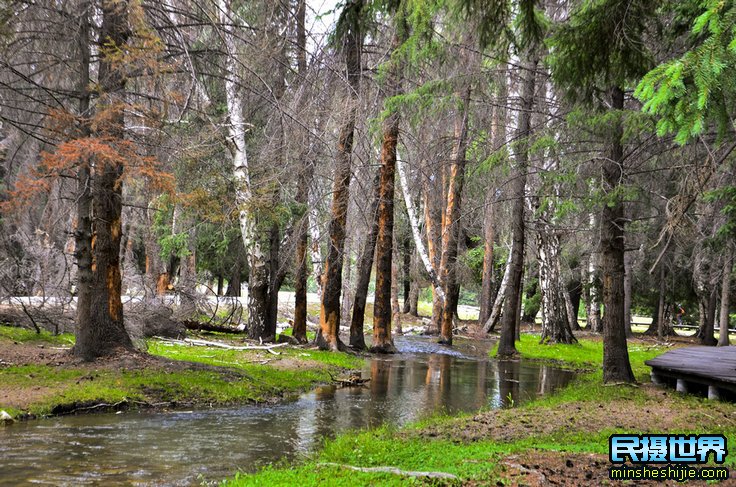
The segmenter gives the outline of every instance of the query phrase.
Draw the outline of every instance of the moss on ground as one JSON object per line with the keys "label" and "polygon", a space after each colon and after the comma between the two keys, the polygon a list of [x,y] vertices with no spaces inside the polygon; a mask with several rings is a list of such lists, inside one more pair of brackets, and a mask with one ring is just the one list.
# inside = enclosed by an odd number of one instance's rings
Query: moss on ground
{"label": "moss on ground", "polygon": [[0,346],[14,353],[10,362],[0,363],[0,408],[15,417],[26,415],[39,416],[76,411],[82,412],[118,408],[157,406],[163,407],[200,405],[204,406],[269,401],[307,390],[319,383],[330,382],[330,374],[362,367],[363,359],[352,355],[285,346],[276,349],[278,355],[259,350],[242,351],[182,345],[152,340],[148,341],[148,354],[129,354],[85,364],[71,358],[68,351],[56,346],[73,344],[73,336],[38,335],[23,329],[0,326]]}
{"label": "moss on ground", "polygon": [[[241,473],[223,482],[223,486],[275,485],[397,485],[415,484],[450,485],[498,485],[539,484],[541,476],[562,484],[589,485],[608,483],[607,472],[608,437],[615,433],[721,433],[726,435],[730,444],[736,443],[736,417],[732,404],[710,401],[694,396],[685,396],[647,384],[631,385],[603,385],[600,367],[602,360],[602,345],[599,340],[581,339],[579,345],[539,345],[537,336],[523,336],[518,348],[523,357],[554,362],[589,370],[570,385],[554,394],[512,409],[487,411],[453,417],[446,416],[429,418],[400,429],[385,427],[367,431],[348,433],[326,442],[323,449],[300,464],[269,466],[254,474]],[[635,339],[629,346],[631,363],[639,381],[648,383],[648,368],[643,362],[661,353],[666,349]],[[442,472],[457,476],[458,480],[432,480],[385,473],[359,472],[343,467],[332,466],[327,463],[364,467],[391,466],[405,471]],[[736,467],[736,455],[727,459],[727,466]]]}

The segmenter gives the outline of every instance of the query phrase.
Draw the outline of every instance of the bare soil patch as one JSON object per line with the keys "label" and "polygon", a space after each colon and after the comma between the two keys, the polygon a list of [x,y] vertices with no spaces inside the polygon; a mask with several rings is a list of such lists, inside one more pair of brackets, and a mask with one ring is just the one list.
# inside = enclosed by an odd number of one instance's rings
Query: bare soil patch
{"label": "bare soil patch", "polygon": [[[506,485],[514,485],[535,487],[550,486],[587,486],[614,485],[657,486],[668,486],[685,485],[673,480],[664,481],[644,480],[614,481],[610,480],[608,470],[611,465],[605,455],[538,451],[530,451],[523,454],[510,456],[504,459],[502,463],[502,478]],[[717,485],[736,485],[736,481],[733,479],[734,471],[730,470],[730,479]],[[690,481],[685,484],[689,486],[708,485],[705,481]]]}

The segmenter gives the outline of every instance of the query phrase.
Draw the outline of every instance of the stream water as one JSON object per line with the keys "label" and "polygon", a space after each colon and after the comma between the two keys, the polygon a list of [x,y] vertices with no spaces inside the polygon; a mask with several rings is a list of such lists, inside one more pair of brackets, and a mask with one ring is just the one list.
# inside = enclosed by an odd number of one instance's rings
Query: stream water
{"label": "stream water", "polygon": [[239,469],[249,471],[268,463],[305,454],[318,448],[323,438],[348,430],[387,423],[401,425],[435,412],[453,413],[477,410],[484,407],[499,408],[517,405],[563,386],[574,377],[574,372],[522,361],[501,362],[476,358],[435,344],[424,337],[397,338],[398,355],[370,359],[362,376],[372,378],[366,386],[350,388],[320,387],[292,401],[275,405],[187,411],[81,415],[23,422],[0,429],[0,485],[191,485],[206,480],[219,480]]}

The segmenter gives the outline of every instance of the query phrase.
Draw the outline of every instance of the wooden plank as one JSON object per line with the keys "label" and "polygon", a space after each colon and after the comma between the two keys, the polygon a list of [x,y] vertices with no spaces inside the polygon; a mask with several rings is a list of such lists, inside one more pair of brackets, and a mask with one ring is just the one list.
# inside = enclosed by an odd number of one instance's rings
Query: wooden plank
{"label": "wooden plank", "polygon": [[666,372],[676,378],[678,373],[693,378],[701,378],[703,383],[716,383],[720,382],[732,384],[736,384],[736,347],[714,347],[699,346],[681,348],[669,351],[655,358],[644,362],[658,372]]}

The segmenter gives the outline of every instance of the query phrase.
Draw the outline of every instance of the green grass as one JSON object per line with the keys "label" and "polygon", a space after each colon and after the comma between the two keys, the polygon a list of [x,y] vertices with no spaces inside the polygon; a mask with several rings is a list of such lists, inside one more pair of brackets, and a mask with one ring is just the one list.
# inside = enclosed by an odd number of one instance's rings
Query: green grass
{"label": "green grass", "polygon": [[[307,339],[310,343],[313,342],[316,337],[316,333],[312,331],[308,330],[306,331]],[[294,328],[290,327],[281,332],[280,335],[291,336],[292,336],[293,332],[293,329]]]}
{"label": "green grass", "polygon": [[232,367],[250,372],[255,369],[260,369],[264,368],[261,362],[277,363],[281,360],[288,358],[306,361],[309,367],[327,366],[348,369],[360,368],[364,364],[364,360],[354,355],[309,349],[282,347],[273,350],[280,355],[273,355],[265,351],[244,351],[181,345],[169,343],[157,340],[148,340],[148,353],[172,359],[190,361],[212,365]]}
{"label": "green grass", "polygon": [[[563,344],[548,345],[539,343],[540,336],[533,334],[521,334],[521,341],[516,342],[516,347],[522,357],[530,359],[543,360],[580,368],[598,368],[602,366],[603,352],[603,345],[602,340],[596,340],[580,339],[578,343],[569,345]],[[648,380],[649,369],[644,362],[666,351],[667,347],[629,343],[628,348],[630,361],[634,372],[638,380]],[[496,356],[497,344],[490,352],[490,356]]]}
{"label": "green grass", "polygon": [[33,330],[19,327],[5,326],[0,326],[0,340],[6,340],[21,343],[31,343],[36,342],[57,345],[72,345],[74,342],[74,334],[62,334],[56,335],[41,329],[41,333],[37,333]]}
{"label": "green grass", "polygon": [[401,438],[397,432],[387,428],[380,428],[372,431],[344,435],[325,443],[323,451],[309,460],[296,466],[278,465],[267,467],[255,475],[239,474],[233,479],[223,482],[222,486],[341,485],[408,485],[408,478],[391,474],[358,472],[344,468],[322,465],[326,463],[333,463],[365,467],[394,466],[403,470],[420,471],[435,471],[453,474],[463,478],[472,478],[478,480],[490,480],[497,467],[495,461],[501,452],[506,453],[510,449],[488,442],[464,444],[443,440],[428,441],[420,438]]}
{"label": "green grass", "polygon": [[[42,365],[25,365],[0,368],[0,408],[15,417],[23,413],[41,416],[51,414],[59,405],[112,404],[125,401],[132,406],[164,402],[177,404],[220,405],[248,402],[258,402],[307,390],[316,384],[331,381],[330,374],[338,374],[341,370],[361,368],[365,360],[353,355],[286,347],[277,348],[278,356],[262,351],[241,351],[173,344],[150,339],[147,343],[149,354],[172,359],[225,367],[220,371],[215,370],[159,369],[113,370],[93,364],[61,367]],[[0,340],[53,344],[73,344],[73,336],[38,335],[23,329],[0,326]],[[24,410],[3,405],[2,387],[26,390],[36,398]]]}
{"label": "green grass", "polygon": [[[600,341],[582,339],[578,345],[539,345],[539,336],[525,335],[517,345],[522,357],[568,364],[572,367],[592,369],[555,394],[543,397],[516,408],[487,413],[497,418],[497,428],[515,424],[520,431],[531,431],[529,435],[510,441],[481,440],[468,442],[453,436],[463,429],[472,429],[471,414],[457,417],[437,416],[422,420],[397,430],[390,427],[344,434],[325,442],[323,449],[297,465],[283,463],[267,467],[254,474],[241,473],[223,482],[222,486],[289,485],[408,485],[423,483],[416,479],[383,473],[357,472],[346,468],[325,466],[325,462],[363,467],[390,466],[403,470],[447,472],[456,475],[464,482],[487,484],[503,483],[501,460],[510,455],[534,451],[608,454],[608,437],[615,433],[644,433],[609,427],[602,421],[592,425],[593,431],[568,427],[563,423],[548,434],[535,434],[529,421],[542,422],[563,410],[574,416],[577,408],[598,408],[599,404],[618,404],[630,409],[632,415],[647,415],[657,405],[642,387],[623,385],[603,385],[600,367],[602,360],[602,345]],[[724,433],[732,443],[736,441],[736,428],[729,405],[705,400],[697,397],[669,394],[666,399],[672,402],[674,409],[685,413],[673,432],[664,430],[655,414],[644,430],[661,433]],[[643,362],[663,352],[665,348],[629,344],[630,360],[639,381],[647,380],[648,369]],[[736,465],[736,456],[726,459],[730,467]]]}
{"label": "green grass", "polygon": [[[465,442],[442,438],[435,439],[411,434],[406,431],[417,429],[416,424],[402,430],[395,430],[385,427],[369,431],[342,435],[325,443],[323,450],[298,465],[279,464],[267,467],[254,474],[240,474],[223,482],[222,486],[320,485],[341,486],[364,485],[409,485],[421,482],[405,477],[380,473],[357,472],[349,469],[323,465],[329,463],[364,467],[391,466],[408,471],[430,471],[454,474],[464,481],[493,484],[501,479],[501,461],[504,457],[533,450],[540,451],[608,454],[608,439],[611,434],[628,432],[618,428],[604,428],[594,433],[583,433],[562,428],[549,435],[528,437],[511,442],[485,441]],[[723,429],[715,425],[710,430],[698,429],[697,433],[725,433],[730,441],[736,441],[736,429],[731,427]],[[693,398],[680,398],[683,408],[703,407],[700,402]],[[522,410],[540,409],[543,403],[525,405]],[[671,433],[688,433],[697,431],[678,431]],[[655,432],[669,433],[654,427]],[[728,461],[730,466],[734,465],[732,457]]]}

